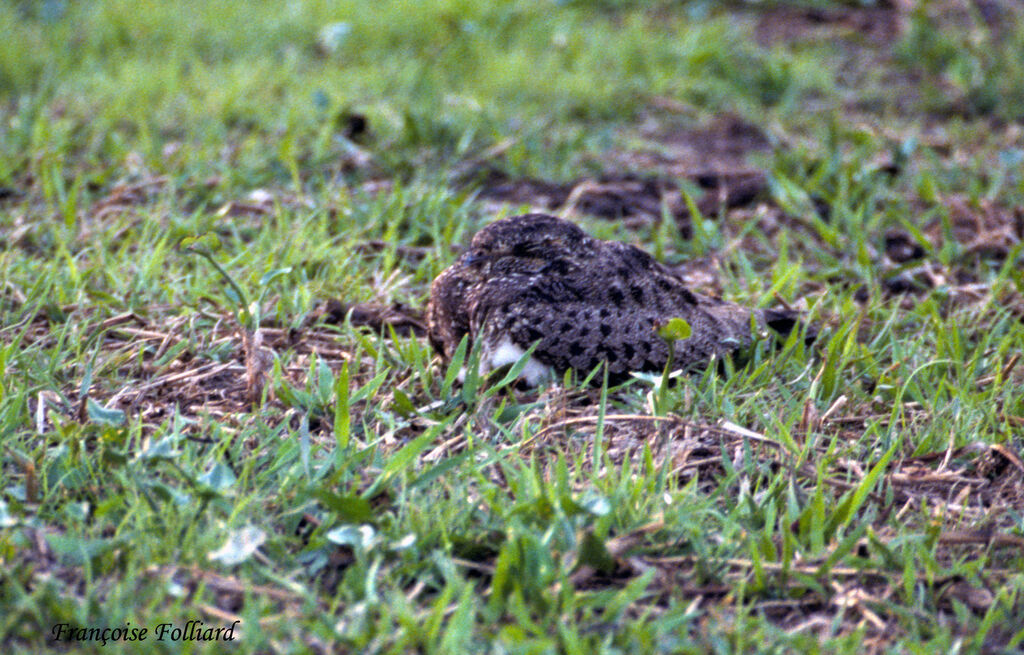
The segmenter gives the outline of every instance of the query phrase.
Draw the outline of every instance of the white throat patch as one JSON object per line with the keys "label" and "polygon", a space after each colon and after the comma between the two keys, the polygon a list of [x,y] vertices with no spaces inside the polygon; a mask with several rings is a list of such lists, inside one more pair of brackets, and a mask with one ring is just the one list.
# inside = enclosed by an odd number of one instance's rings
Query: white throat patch
{"label": "white throat patch", "polygon": [[[525,351],[511,341],[506,335],[491,352],[484,352],[480,365],[481,374],[506,365],[513,365],[524,355]],[[554,372],[552,368],[542,363],[535,358],[531,356],[520,373],[519,379],[524,381],[530,386],[536,386],[543,382],[554,378]]]}

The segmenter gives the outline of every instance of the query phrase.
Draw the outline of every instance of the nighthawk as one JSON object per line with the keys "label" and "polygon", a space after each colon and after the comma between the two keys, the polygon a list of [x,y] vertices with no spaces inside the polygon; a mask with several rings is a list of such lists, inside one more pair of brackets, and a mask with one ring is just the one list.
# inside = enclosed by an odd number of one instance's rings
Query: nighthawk
{"label": "nighthawk", "polygon": [[683,318],[692,327],[691,337],[674,342],[673,367],[692,369],[749,346],[766,327],[785,334],[800,325],[791,311],[752,309],[691,291],[680,275],[635,246],[593,238],[572,222],[544,214],[526,214],[496,221],[478,232],[464,253],[432,282],[428,312],[428,333],[431,344],[446,360],[450,360],[464,335],[469,335],[470,345],[481,340],[481,373],[518,361],[531,345],[538,344],[519,378],[532,386],[569,368],[585,374],[606,361],[610,379],[621,382],[633,371],[662,372],[668,363],[669,345],[657,330],[672,318]]}

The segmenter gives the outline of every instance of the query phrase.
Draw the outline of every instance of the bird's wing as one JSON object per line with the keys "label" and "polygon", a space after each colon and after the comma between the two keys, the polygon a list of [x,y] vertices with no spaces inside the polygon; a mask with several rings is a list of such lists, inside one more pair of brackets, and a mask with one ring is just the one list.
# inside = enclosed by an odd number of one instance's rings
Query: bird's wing
{"label": "bird's wing", "polygon": [[513,304],[506,320],[490,322],[485,328],[485,340],[492,341],[506,335],[519,347],[525,349],[537,343],[534,355],[538,360],[560,372],[570,368],[585,372],[589,371],[602,362],[608,362],[610,373],[614,375],[636,370],[658,370],[664,367],[668,352],[666,343],[656,335],[656,321],[655,316],[612,306],[574,300],[552,304],[532,302],[525,298]]}

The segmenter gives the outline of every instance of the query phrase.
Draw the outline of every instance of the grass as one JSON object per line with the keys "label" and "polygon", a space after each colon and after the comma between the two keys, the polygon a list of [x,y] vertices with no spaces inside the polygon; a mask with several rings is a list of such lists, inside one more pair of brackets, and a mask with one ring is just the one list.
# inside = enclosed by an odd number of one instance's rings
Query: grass
{"label": "grass", "polygon": [[[1015,652],[1024,642],[1024,394],[1024,288],[1021,15],[1007,3],[996,21],[957,3],[931,2],[899,17],[871,4],[508,2],[209,4],[103,2],[5,3],[0,19],[0,641],[20,651],[135,651],[138,642],[54,641],[54,628],[146,627],[158,649],[220,652],[224,643],[154,641],[158,624],[238,627],[233,647],[244,652]],[[655,376],[610,388],[585,372],[550,388],[524,392],[503,379],[457,381],[417,331],[430,282],[481,225],[527,207],[492,200],[493,179],[577,184],[627,174],[660,179],[691,194],[690,209],[638,216],[627,202],[618,221],[559,206],[594,235],[636,243],[694,275],[695,285],[750,305],[792,304],[822,331],[811,348],[796,339],[666,386]],[[755,201],[715,208],[699,178],[754,167],[766,183]],[[765,147],[744,147],[729,124],[762,133]],[[763,39],[780,14],[797,32]],[[862,21],[893,20],[881,42]],[[351,314],[339,321],[327,301],[340,301]],[[628,193],[599,186],[590,199]]]}

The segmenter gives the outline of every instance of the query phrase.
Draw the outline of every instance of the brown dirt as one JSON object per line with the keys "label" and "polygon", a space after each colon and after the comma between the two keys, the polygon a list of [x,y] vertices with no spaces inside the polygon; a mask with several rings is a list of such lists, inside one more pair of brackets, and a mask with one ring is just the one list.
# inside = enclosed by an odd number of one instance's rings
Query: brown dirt
{"label": "brown dirt", "polygon": [[580,179],[564,184],[530,178],[512,179],[492,167],[471,186],[478,186],[480,198],[494,202],[529,205],[539,210],[556,212],[562,215],[581,214],[622,221],[632,225],[658,221],[666,213],[674,218],[685,238],[691,235],[690,213],[680,181],[686,180],[699,190],[693,202],[702,216],[719,216],[729,209],[746,206],[768,193],[767,174],[747,163],[749,154],[770,150],[769,139],[759,128],[736,117],[727,115],[699,128],[674,126],[647,125],[642,134],[649,147],[610,153],[605,164],[610,170],[639,171],[635,173],[611,173],[591,179]]}
{"label": "brown dirt", "polygon": [[760,12],[755,31],[755,37],[759,45],[766,47],[797,41],[850,39],[864,42],[872,46],[886,46],[897,40],[904,29],[903,12],[896,5],[909,4],[897,1],[880,6],[823,8],[779,6]]}
{"label": "brown dirt", "polygon": [[423,337],[426,333],[426,325],[422,312],[408,307],[400,303],[385,305],[370,303],[347,303],[334,299],[329,299],[314,319],[330,324],[342,324],[348,319],[354,327],[369,327],[374,333],[388,332],[388,328],[393,328],[398,336],[414,335]]}

